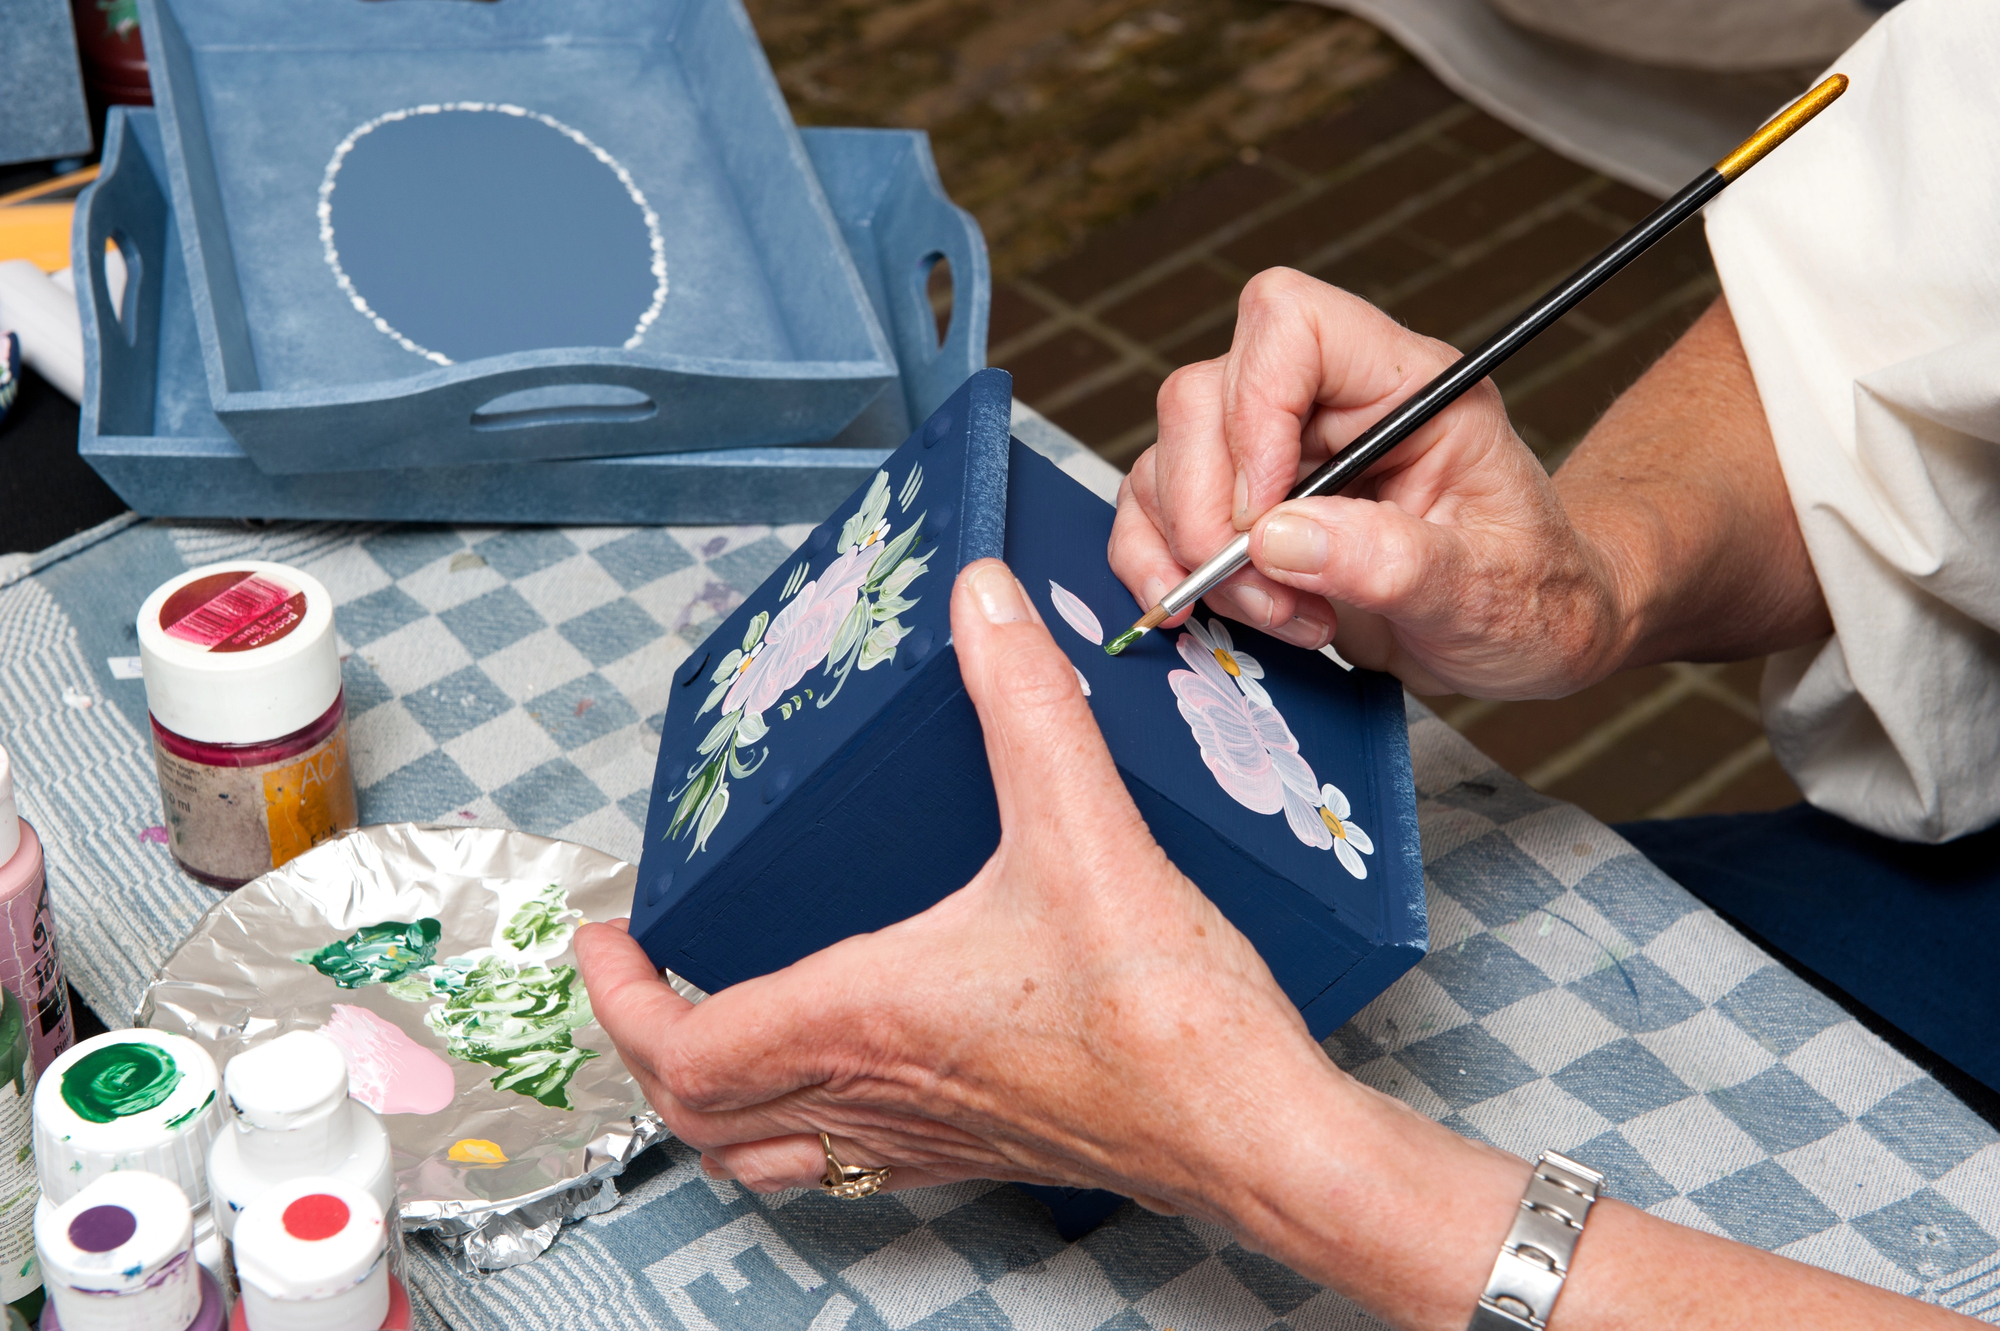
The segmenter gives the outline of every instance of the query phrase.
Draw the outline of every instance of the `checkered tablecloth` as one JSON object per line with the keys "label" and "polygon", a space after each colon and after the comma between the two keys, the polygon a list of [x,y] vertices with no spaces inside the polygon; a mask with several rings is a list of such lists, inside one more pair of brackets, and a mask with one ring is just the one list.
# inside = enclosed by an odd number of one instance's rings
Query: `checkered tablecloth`
{"label": "checkered tablecloth", "polygon": [[[1326,1043],[1343,1068],[1455,1128],[1525,1155],[1553,1146],[1608,1172],[1611,1192],[1653,1213],[2000,1321],[2000,1136],[1930,1079],[1726,926],[1585,813],[1527,790],[1414,702],[1410,711],[1433,945],[1427,959]],[[511,826],[574,839],[635,859],[672,667],[787,554],[808,528],[512,529],[137,523],[55,556],[0,565],[0,740],[16,758],[24,808],[47,840],[66,957],[77,987],[106,1016],[129,1012],[149,974],[213,897],[175,872],[153,832],[159,821],[138,681],[116,678],[111,662],[136,653],[131,622],[146,592],[185,565],[247,555],[302,565],[326,583],[337,601],[363,818]],[[1371,1326],[1348,1302],[1233,1244],[1222,1230],[1129,1207],[1081,1242],[1064,1245],[1041,1208],[1011,1188],[969,1184],[842,1204],[806,1192],[759,1198],[701,1175],[692,1152],[670,1141],[628,1171],[619,1208],[573,1225],[540,1261],[476,1280],[418,1248],[412,1269],[427,1321],[457,1328],[978,1328],[1216,1331]],[[1097,489],[1116,483],[1108,468],[1028,412],[1015,431]]]}

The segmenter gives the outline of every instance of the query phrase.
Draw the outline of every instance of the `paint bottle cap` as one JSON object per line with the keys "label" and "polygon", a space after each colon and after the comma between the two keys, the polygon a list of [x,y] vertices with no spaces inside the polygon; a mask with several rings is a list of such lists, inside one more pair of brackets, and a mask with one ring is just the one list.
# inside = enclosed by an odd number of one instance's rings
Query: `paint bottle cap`
{"label": "paint bottle cap", "polygon": [[288,1033],[231,1058],[224,1071],[224,1088],[239,1121],[253,1128],[289,1133],[319,1123],[344,1104],[350,1091],[345,1057],[334,1042],[318,1032],[301,1030]]}
{"label": "paint bottle cap", "polygon": [[6,864],[17,851],[20,841],[20,817],[15,795],[11,760],[4,747],[0,747],[0,865]]}
{"label": "paint bottle cap", "polygon": [[271,1187],[249,1203],[237,1219],[231,1242],[250,1331],[376,1331],[388,1313],[387,1237],[383,1210],[367,1190],[328,1175],[291,1180]]}
{"label": "paint bottle cap", "polygon": [[319,580],[295,568],[263,561],[239,560],[203,566],[181,574],[155,590],[140,607],[137,628],[148,709],[161,726],[187,739],[214,744],[264,744],[308,727],[334,705],[342,684],[331,597]]}
{"label": "paint bottle cap", "polygon": [[76,1331],[181,1331],[195,1319],[203,1298],[198,1265],[193,1256],[192,1214],[186,1195],[175,1183],[154,1173],[130,1169],[99,1177],[58,1208],[38,1208],[35,1223],[35,1242],[47,1289],[64,1327]]}
{"label": "paint bottle cap", "polygon": [[116,1171],[145,1170],[176,1182],[197,1210],[206,1205],[208,1193],[204,1160],[220,1128],[219,1078],[212,1058],[192,1039],[146,1028],[103,1033],[71,1047],[41,1074],[34,1094],[33,1129],[35,1162],[43,1193],[51,1205],[61,1206],[95,1180]]}

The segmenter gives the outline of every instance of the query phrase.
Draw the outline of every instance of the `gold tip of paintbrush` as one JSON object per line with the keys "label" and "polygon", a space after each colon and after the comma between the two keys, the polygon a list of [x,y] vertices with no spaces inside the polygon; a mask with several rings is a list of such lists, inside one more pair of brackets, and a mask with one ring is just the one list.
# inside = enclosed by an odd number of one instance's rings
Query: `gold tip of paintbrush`
{"label": "gold tip of paintbrush", "polygon": [[1847,76],[1835,73],[1809,91],[1765,125],[1717,164],[1714,169],[1727,180],[1733,181],[1782,143],[1845,92],[1850,84]]}
{"label": "gold tip of paintbrush", "polygon": [[1116,656],[1139,639],[1147,632],[1155,628],[1168,617],[1168,612],[1161,606],[1156,605],[1124,632],[1107,644],[1105,650],[1108,655]]}

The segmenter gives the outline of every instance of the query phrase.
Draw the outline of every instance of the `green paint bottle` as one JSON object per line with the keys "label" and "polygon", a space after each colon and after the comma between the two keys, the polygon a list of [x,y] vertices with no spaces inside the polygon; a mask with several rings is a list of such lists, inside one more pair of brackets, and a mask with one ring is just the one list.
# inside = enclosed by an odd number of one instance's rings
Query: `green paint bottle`
{"label": "green paint bottle", "polygon": [[12,991],[0,987],[0,1298],[31,1324],[38,1318],[44,1299],[42,1276],[35,1254],[33,1220],[39,1195],[32,1146],[32,1088],[33,1068],[29,1030],[22,1005]]}

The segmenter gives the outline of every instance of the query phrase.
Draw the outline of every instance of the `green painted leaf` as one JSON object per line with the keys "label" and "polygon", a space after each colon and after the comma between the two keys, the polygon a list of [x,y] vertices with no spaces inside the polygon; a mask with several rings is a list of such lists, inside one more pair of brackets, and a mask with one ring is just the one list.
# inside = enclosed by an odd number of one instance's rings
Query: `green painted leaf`
{"label": "green painted leaf", "polygon": [[768,732],[768,726],[761,714],[745,715],[739,724],[733,744],[739,747],[758,743]]}
{"label": "green painted leaf", "polygon": [[876,626],[866,636],[857,661],[857,669],[865,671],[886,661],[893,660],[898,643],[911,631],[897,620],[892,618]]}
{"label": "green painted leaf", "polygon": [[783,702],[778,706],[781,713],[781,719],[789,720],[792,710],[792,704],[789,702]]}
{"label": "green painted leaf", "polygon": [[747,624],[741,650],[746,653],[750,652],[760,640],[770,620],[769,611],[761,611]]}
{"label": "green painted leaf", "polygon": [[859,640],[869,624],[871,610],[868,598],[859,598],[842,621],[828,650],[827,663],[827,673],[832,673],[836,663],[848,654]]}
{"label": "green painted leaf", "polygon": [[716,760],[702,768],[682,795],[667,833],[668,838],[677,838],[692,818],[702,809],[721,778],[723,765]]}
{"label": "green painted leaf", "polygon": [[729,787],[725,782],[718,785],[715,795],[702,810],[696,829],[694,851],[705,849],[707,840],[721,820],[729,805]]}
{"label": "green painted leaf", "polygon": [[739,665],[745,655],[744,651],[732,649],[723,659],[711,676],[711,681],[725,684],[733,681]]}
{"label": "green painted leaf", "polygon": [[886,595],[900,595],[919,576],[925,572],[929,554],[919,557],[906,559],[899,563],[880,584],[881,591]]}
{"label": "green painted leaf", "polygon": [[886,472],[878,471],[859,510],[849,518],[842,528],[837,549],[844,551],[854,546],[886,516],[889,500],[889,484]]}
{"label": "green painted leaf", "polygon": [[733,679],[716,684],[697,713],[697,717],[704,715],[720,703],[724,698],[733,684]]}
{"label": "green painted leaf", "polygon": [[715,751],[727,740],[742,718],[741,708],[723,715],[704,739],[698,748],[698,753],[705,755]]}
{"label": "green painted leaf", "polygon": [[896,570],[920,532],[921,516],[900,534],[891,539],[872,567],[869,579],[863,585],[864,592],[882,586],[887,577]]}

